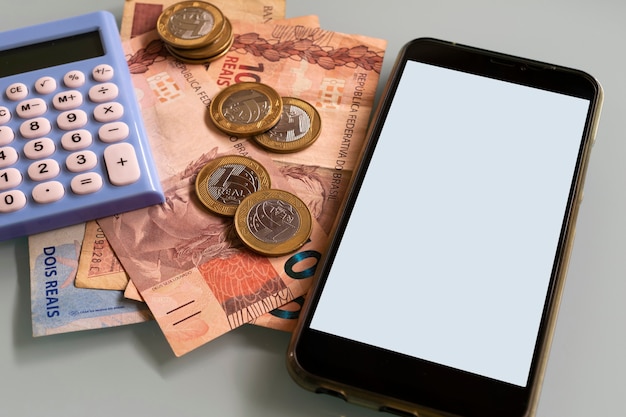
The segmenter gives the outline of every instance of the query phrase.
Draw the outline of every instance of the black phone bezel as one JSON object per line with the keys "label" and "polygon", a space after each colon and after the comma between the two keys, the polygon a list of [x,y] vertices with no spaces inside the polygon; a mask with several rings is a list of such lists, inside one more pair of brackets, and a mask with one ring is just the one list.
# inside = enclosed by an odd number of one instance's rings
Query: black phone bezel
{"label": "black phone bezel", "polygon": [[[601,87],[589,74],[577,70],[430,38],[420,38],[407,43],[400,51],[368,133],[368,139],[362,162],[357,172],[336,232],[322,265],[317,283],[308,296],[301,320],[292,340],[290,348],[290,365],[300,368],[291,375],[309,374],[311,380],[326,381],[326,385],[348,392],[353,388],[362,395],[387,398],[460,416],[477,417],[524,416],[528,411],[534,386],[540,372],[540,358],[547,339],[554,306],[558,303],[558,289],[562,279],[569,236],[572,231],[571,216],[582,181],[593,130],[592,122],[601,98]],[[590,105],[573,178],[549,287],[547,294],[527,386],[521,387],[346,339],[311,329],[310,322],[359,192],[404,68],[408,60],[416,61],[590,100]]]}

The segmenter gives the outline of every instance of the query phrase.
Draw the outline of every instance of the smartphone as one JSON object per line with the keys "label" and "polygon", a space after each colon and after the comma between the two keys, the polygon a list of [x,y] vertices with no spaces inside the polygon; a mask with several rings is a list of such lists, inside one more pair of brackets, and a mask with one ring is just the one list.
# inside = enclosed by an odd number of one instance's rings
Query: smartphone
{"label": "smartphone", "polygon": [[597,127],[602,101],[602,87],[592,76],[577,70],[435,39],[421,38],[411,41],[401,49],[369,129],[366,148],[330,247],[321,262],[314,287],[310,291],[287,352],[287,367],[294,380],[309,390],[334,395],[351,402],[401,415],[420,416],[511,417],[534,415],[575,232],[576,217],[582,199],[584,179]]}

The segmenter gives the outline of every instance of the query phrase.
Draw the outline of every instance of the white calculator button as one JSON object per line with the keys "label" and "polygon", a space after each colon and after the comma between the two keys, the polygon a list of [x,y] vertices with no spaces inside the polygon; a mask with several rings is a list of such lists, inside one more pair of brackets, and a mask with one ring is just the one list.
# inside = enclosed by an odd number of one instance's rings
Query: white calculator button
{"label": "white calculator button", "polygon": [[21,209],[25,207],[26,203],[26,199],[25,195],[22,191],[18,190],[11,190],[7,192],[0,193],[0,213],[8,213],[16,211]]}
{"label": "white calculator button", "polygon": [[93,141],[92,134],[88,130],[82,129],[78,129],[80,130],[71,131],[64,134],[61,139],[61,143],[63,148],[69,151],[74,151],[78,150],[83,149],[90,146]]}
{"label": "white calculator button", "polygon": [[12,142],[14,138],[15,137],[14,132],[10,127],[6,126],[0,126],[0,146],[3,146],[8,144]]}
{"label": "white calculator button", "polygon": [[49,94],[56,90],[57,86],[57,83],[55,79],[49,76],[45,76],[38,79],[35,83],[35,90],[40,94]]}
{"label": "white calculator button", "polygon": [[92,71],[92,76],[95,81],[102,82],[108,81],[112,79],[114,75],[114,71],[113,67],[107,64],[102,64],[95,67]]}
{"label": "white calculator button", "polygon": [[109,178],[112,184],[120,186],[132,184],[140,178],[140,170],[134,147],[128,143],[118,143],[108,146],[104,151],[104,158]]}
{"label": "white calculator button", "polygon": [[41,204],[46,204],[54,202],[60,200],[65,195],[65,191],[63,186],[60,182],[56,181],[52,181],[48,182],[39,184],[33,188],[32,193],[33,200]]}
{"label": "white calculator button", "polygon": [[18,154],[14,147],[0,147],[0,168],[5,168],[17,162],[18,158]]}
{"label": "white calculator button", "polygon": [[95,119],[99,122],[106,123],[114,121],[122,117],[124,113],[124,108],[120,103],[114,102],[99,104],[94,110],[94,115]]}
{"label": "white calculator button", "polygon": [[0,191],[9,189],[14,188],[19,185],[22,181],[22,175],[20,171],[15,168],[9,168],[0,170]]}
{"label": "white calculator button", "polygon": [[55,109],[63,111],[64,110],[69,110],[81,106],[83,102],[83,97],[81,92],[77,90],[68,90],[59,93],[54,96],[52,100],[52,103]]}
{"label": "white calculator button", "polygon": [[27,97],[28,93],[28,88],[25,84],[21,83],[13,83],[6,88],[6,94],[7,98],[14,101],[21,100]]}
{"label": "white calculator button", "polygon": [[130,131],[128,125],[123,122],[114,122],[103,125],[99,128],[98,133],[99,139],[104,142],[108,143],[117,142],[126,139],[128,136]]}
{"label": "white calculator button", "polygon": [[113,100],[118,96],[119,90],[116,84],[112,83],[104,83],[93,86],[89,90],[89,97],[92,102],[100,103]]}
{"label": "white calculator button", "polygon": [[48,119],[42,117],[31,119],[22,123],[20,127],[20,133],[24,138],[31,139],[43,136],[48,134],[51,130],[51,125]]}
{"label": "white calculator button", "polygon": [[49,138],[45,137],[45,138],[34,139],[30,141],[25,144],[23,150],[26,157],[30,159],[38,159],[45,158],[51,155],[55,152],[56,148],[55,143]]}
{"label": "white calculator button", "polygon": [[72,88],[76,88],[80,87],[84,84],[86,80],[85,76],[83,72],[77,70],[73,70],[65,74],[63,80],[66,87]]}
{"label": "white calculator button", "polygon": [[31,164],[28,169],[28,174],[31,180],[36,181],[42,181],[50,179],[56,177],[60,172],[60,167],[56,160],[52,159],[47,159],[38,161]]}
{"label": "white calculator button", "polygon": [[69,155],[66,159],[66,165],[68,169],[72,172],[83,172],[92,169],[97,165],[98,161],[98,156],[93,152],[88,150],[86,151],[76,152]]}
{"label": "white calculator button", "polygon": [[0,106],[0,126],[9,122],[11,118],[11,113],[9,109],[8,108],[4,106]]}
{"label": "white calculator button", "polygon": [[71,130],[80,128],[85,126],[88,122],[88,116],[83,110],[77,109],[63,112],[57,118],[57,124],[60,129],[65,130]]}
{"label": "white calculator button", "polygon": [[80,195],[89,194],[96,192],[102,188],[103,182],[102,177],[98,173],[92,172],[76,175],[71,181],[70,185],[73,192]]}
{"label": "white calculator button", "polygon": [[18,116],[25,119],[28,118],[32,118],[40,116],[46,113],[47,109],[46,103],[43,99],[39,98],[35,98],[20,102],[16,108],[16,112]]}

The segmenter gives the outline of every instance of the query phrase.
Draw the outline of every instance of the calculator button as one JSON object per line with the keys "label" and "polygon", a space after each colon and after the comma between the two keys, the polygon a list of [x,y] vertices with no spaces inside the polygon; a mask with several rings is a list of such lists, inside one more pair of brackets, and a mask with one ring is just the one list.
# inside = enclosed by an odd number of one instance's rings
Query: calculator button
{"label": "calculator button", "polygon": [[92,169],[96,166],[98,162],[98,158],[94,152],[87,150],[88,151],[77,152],[70,154],[66,159],[66,165],[68,169],[72,172],[83,172]]}
{"label": "calculator button", "polygon": [[122,117],[124,112],[124,108],[120,103],[114,102],[99,104],[94,110],[94,115],[95,119],[99,122],[105,123],[113,121],[118,119]]}
{"label": "calculator button", "polygon": [[68,110],[79,107],[83,102],[83,97],[81,92],[76,90],[67,90],[69,91],[64,91],[57,94],[53,97],[52,102],[55,109],[63,111],[64,110]]}
{"label": "calculator button", "polygon": [[6,190],[12,188],[14,188],[19,185],[22,181],[22,175],[18,169],[14,168],[8,168],[6,169],[0,170],[0,191]]}
{"label": "calculator button", "polygon": [[140,178],[140,171],[138,162],[134,148],[130,143],[118,143],[108,146],[104,151],[104,158],[109,178],[112,184],[120,186],[132,184]]}
{"label": "calculator button", "polygon": [[113,100],[118,96],[119,92],[117,85],[113,83],[103,83],[91,87],[88,94],[91,101],[95,102],[100,103]]}
{"label": "calculator button", "polygon": [[63,79],[65,86],[72,88],[77,88],[82,86],[86,81],[84,73],[77,70],[66,73]]}
{"label": "calculator button", "polygon": [[41,117],[32,119],[26,121],[21,124],[20,129],[20,133],[24,138],[31,139],[37,138],[43,136],[47,134],[51,131],[51,125],[48,119]]}
{"label": "calculator button", "polygon": [[103,182],[102,177],[98,174],[94,172],[91,172],[78,175],[72,179],[70,185],[73,192],[80,195],[89,194],[96,192],[102,188]]}
{"label": "calculator button", "polygon": [[6,94],[7,98],[14,101],[21,100],[27,97],[28,93],[28,88],[25,84],[21,83],[13,83],[6,88]]}
{"label": "calculator button", "polygon": [[54,178],[60,173],[60,167],[57,161],[53,159],[47,159],[35,162],[30,165],[27,172],[31,180],[36,181],[42,181]]}
{"label": "calculator button", "polygon": [[11,118],[11,113],[9,109],[8,108],[4,106],[0,106],[0,126],[9,122]]}
{"label": "calculator button", "polygon": [[85,126],[88,122],[88,116],[83,110],[77,109],[76,110],[72,110],[61,113],[57,118],[57,124],[60,129],[65,130],[70,130],[80,128]]}
{"label": "calculator button", "polygon": [[99,139],[104,142],[108,143],[117,142],[126,139],[128,136],[130,131],[128,125],[123,122],[113,122],[104,125],[100,127],[98,131]]}
{"label": "calculator button", "polygon": [[43,99],[39,98],[36,98],[23,101],[17,105],[16,110],[18,116],[25,119],[28,118],[32,118],[40,116],[46,113],[47,109],[46,103]]}
{"label": "calculator button", "polygon": [[16,211],[21,209],[25,207],[26,203],[26,199],[25,195],[22,191],[18,190],[11,190],[7,192],[0,193],[0,213],[8,213]]}
{"label": "calculator button", "polygon": [[61,139],[61,143],[63,148],[69,151],[74,151],[82,149],[88,147],[92,144],[93,140],[91,133],[87,130],[83,129],[80,129],[75,131],[71,131],[64,134]]}
{"label": "calculator button", "polygon": [[65,195],[65,191],[63,186],[60,182],[56,181],[52,181],[40,184],[39,184],[33,188],[32,193],[33,200],[41,204],[46,204],[54,202],[59,200]]}
{"label": "calculator button", "polygon": [[57,86],[57,83],[55,79],[49,76],[45,76],[38,79],[35,84],[35,90],[40,94],[49,94],[56,90]]}
{"label": "calculator button", "polygon": [[12,142],[14,138],[14,133],[12,129],[10,127],[6,126],[0,126],[0,146],[3,146],[8,144]]}
{"label": "calculator button", "polygon": [[18,154],[14,147],[0,147],[0,168],[4,168],[12,165],[17,162],[18,158]]}
{"label": "calculator button", "polygon": [[95,81],[102,82],[108,81],[112,79],[114,75],[114,71],[113,67],[107,64],[102,64],[95,67],[92,71],[92,76]]}
{"label": "calculator button", "polygon": [[51,155],[55,152],[56,148],[55,144],[51,139],[46,137],[46,138],[35,139],[30,141],[26,143],[23,149],[25,154],[27,158],[32,159],[38,159],[45,158]]}

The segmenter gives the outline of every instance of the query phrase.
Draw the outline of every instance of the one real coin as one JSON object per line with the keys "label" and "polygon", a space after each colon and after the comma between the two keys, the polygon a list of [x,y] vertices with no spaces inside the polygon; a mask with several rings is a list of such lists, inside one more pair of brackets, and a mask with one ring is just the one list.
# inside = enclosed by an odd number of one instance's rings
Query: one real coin
{"label": "one real coin", "polygon": [[322,125],[320,116],[318,112],[310,103],[295,97],[283,97],[283,109],[279,120],[277,124],[269,130],[259,135],[254,136],[255,141],[266,149],[274,152],[283,153],[295,152],[303,149],[309,146],[316,141],[320,134]]}
{"label": "one real coin", "polygon": [[170,52],[170,54],[180,61],[192,64],[200,64],[213,61],[222,57],[229,51],[234,41],[232,27],[228,19],[225,19],[225,29],[222,34],[215,42],[203,47],[192,49],[177,48],[169,44],[165,44],[166,49]]}
{"label": "one real coin", "polygon": [[293,194],[283,190],[273,189],[268,189],[251,194],[242,201],[237,208],[234,219],[235,229],[242,242],[251,250],[264,256],[281,256],[294,252],[306,243],[312,232],[312,216],[306,204],[299,198]]}
{"label": "one real coin", "polygon": [[162,40],[166,43],[176,48],[187,49],[192,49],[204,47],[211,44],[219,39],[225,29],[225,17],[219,8],[210,3],[202,1],[183,1],[174,4],[166,8],[160,15],[157,21],[157,31]]}
{"label": "one real coin", "polygon": [[240,82],[227,87],[220,91],[211,102],[209,109],[210,118],[218,129],[227,134],[237,137],[248,137],[260,134],[274,127],[280,119],[283,105],[282,97],[271,87],[265,84],[256,82]]}
{"label": "one real coin", "polygon": [[209,210],[215,214],[226,216],[234,216],[236,209],[244,198],[259,191],[269,189],[271,185],[271,179],[267,170],[259,163],[252,158],[236,155],[227,155],[215,159],[207,163],[198,173],[195,184],[196,193],[201,203]]}

